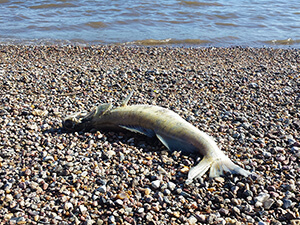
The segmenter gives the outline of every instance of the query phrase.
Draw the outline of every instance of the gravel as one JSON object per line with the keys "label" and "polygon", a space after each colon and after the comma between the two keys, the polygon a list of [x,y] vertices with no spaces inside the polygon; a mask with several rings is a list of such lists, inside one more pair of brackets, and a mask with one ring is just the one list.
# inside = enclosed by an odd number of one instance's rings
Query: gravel
{"label": "gravel", "polygon": [[[19,46],[1,45],[0,50],[0,143],[0,224],[188,224],[300,224],[300,60],[299,49],[244,48],[239,47],[225,48],[140,47],[132,46]],[[61,122],[65,116],[77,112],[89,110],[97,104],[111,102],[117,107],[132,89],[136,91],[128,104],[155,104],[172,109],[200,129],[213,136],[218,144],[231,160],[252,172],[250,177],[228,175],[222,178],[210,179],[206,175],[186,186],[187,172],[198,160],[196,155],[186,156],[177,152],[171,153],[157,140],[127,132],[101,131],[66,133],[61,128]]]}

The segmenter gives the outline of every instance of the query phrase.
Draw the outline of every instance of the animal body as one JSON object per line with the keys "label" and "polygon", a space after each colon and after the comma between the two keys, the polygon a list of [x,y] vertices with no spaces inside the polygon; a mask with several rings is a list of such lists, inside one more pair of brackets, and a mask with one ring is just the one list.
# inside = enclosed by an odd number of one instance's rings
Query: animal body
{"label": "animal body", "polygon": [[181,151],[185,154],[193,153],[200,154],[203,158],[197,165],[191,168],[188,174],[188,178],[187,183],[189,183],[195,178],[200,177],[210,169],[209,177],[217,177],[223,175],[225,171],[246,176],[248,176],[250,173],[232,162],[220,149],[212,138],[208,135],[189,123],[173,111],[162,107],[151,105],[127,105],[129,99],[132,95],[132,92],[124,101],[120,107],[115,108],[109,103],[100,105],[93,108],[91,112],[87,113],[77,113],[67,117],[63,122],[64,129],[74,131],[96,129],[111,129],[120,128],[145,135],[149,137],[157,137],[170,151]]}

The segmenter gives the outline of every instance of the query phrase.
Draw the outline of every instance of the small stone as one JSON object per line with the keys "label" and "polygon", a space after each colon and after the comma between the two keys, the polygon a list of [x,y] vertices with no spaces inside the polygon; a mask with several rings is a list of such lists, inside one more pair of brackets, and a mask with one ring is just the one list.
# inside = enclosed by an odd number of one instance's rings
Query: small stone
{"label": "small stone", "polygon": [[39,215],[34,215],[34,221],[37,221],[35,222],[39,221],[40,217]]}
{"label": "small stone", "polygon": [[146,220],[149,222],[153,220],[153,216],[150,212],[146,214]]}
{"label": "small stone", "polygon": [[85,177],[89,174],[88,173],[87,171],[83,171],[80,175],[81,177]]}
{"label": "small stone", "polygon": [[30,169],[26,169],[24,173],[26,176],[30,176],[31,174],[31,170]]}
{"label": "small stone", "polygon": [[73,209],[73,204],[70,202],[66,202],[64,206],[64,208],[67,212],[68,211]]}
{"label": "small stone", "polygon": [[97,187],[97,191],[102,192],[100,193],[105,193],[106,191],[106,185],[104,185],[100,186],[98,189]]}
{"label": "small stone", "polygon": [[280,199],[278,199],[278,201],[277,199],[275,203],[277,205],[275,206],[282,207],[283,203],[284,202]]}
{"label": "small stone", "polygon": [[213,224],[216,219],[217,219],[217,215],[215,214],[211,214],[207,217],[209,218],[207,219],[209,224]]}
{"label": "small stone", "polygon": [[265,222],[260,221],[259,220],[258,225],[267,225]]}
{"label": "small stone", "polygon": [[267,200],[270,196],[268,193],[261,192],[258,196],[253,199],[257,200],[255,201],[262,202],[262,203]]}
{"label": "small stone", "polygon": [[300,158],[300,147],[293,146],[291,149],[291,150],[294,154],[296,157]]}
{"label": "small stone", "polygon": [[20,224],[27,224],[26,219],[25,218],[21,216],[21,218],[20,216],[17,220],[17,224],[19,225]]}
{"label": "small stone", "polygon": [[36,190],[39,186],[39,184],[33,181],[29,183],[31,184],[29,185],[31,189]]}
{"label": "small stone", "polygon": [[149,195],[150,196],[145,196],[145,200],[147,203],[151,203],[153,201],[153,197]]}
{"label": "small stone", "polygon": [[255,204],[255,207],[258,208],[263,206],[263,203],[259,201],[258,200]]}
{"label": "small stone", "polygon": [[175,211],[174,213],[173,211],[173,216],[177,218],[181,217],[180,216],[180,212],[179,211]]}
{"label": "small stone", "polygon": [[12,186],[12,183],[8,182],[4,185],[4,190],[7,191],[11,190]]}
{"label": "small stone", "polygon": [[215,220],[217,225],[226,225],[226,221],[222,218],[216,218],[216,220]]}
{"label": "small stone", "polygon": [[13,196],[11,194],[7,194],[5,197],[5,202],[9,202],[8,203],[12,201],[13,200]]}
{"label": "small stone", "polygon": [[290,211],[285,214],[285,218],[289,220],[296,219],[297,217],[295,213],[291,211]]}
{"label": "small stone", "polygon": [[4,220],[8,220],[7,221],[11,219],[13,217],[13,213],[9,213],[4,215]]}
{"label": "small stone", "polygon": [[300,225],[300,219],[293,219],[295,220],[291,220],[291,225]]}
{"label": "small stone", "polygon": [[73,161],[73,157],[69,155],[65,156],[65,157],[67,161],[68,162],[69,162]]}
{"label": "small stone", "polygon": [[286,159],[285,155],[281,154],[277,154],[276,156],[276,160],[280,161],[278,162],[282,162]]}
{"label": "small stone", "polygon": [[160,180],[156,180],[151,182],[151,186],[155,189],[158,189],[160,186],[161,181]]}
{"label": "small stone", "polygon": [[140,208],[139,208],[137,212],[140,213],[138,214],[144,213],[144,208],[142,207]]}
{"label": "small stone", "polygon": [[152,210],[156,212],[159,212],[160,211],[160,207],[159,204],[152,204]]}
{"label": "small stone", "polygon": [[53,156],[49,155],[47,155],[47,156],[43,158],[43,161],[49,162],[50,161],[55,161]]}
{"label": "small stone", "polygon": [[243,192],[243,196],[247,198],[247,197],[251,196],[252,197],[253,196],[253,192],[250,190],[246,190]]}
{"label": "small stone", "polygon": [[151,189],[150,188],[146,188],[145,187],[144,192],[146,196],[150,195],[151,191]]}
{"label": "small stone", "polygon": [[61,150],[64,149],[64,145],[62,144],[57,144],[57,148]]}
{"label": "small stone", "polygon": [[193,217],[195,216],[190,216],[188,219],[188,221],[189,225],[193,225],[197,224],[197,218]]}
{"label": "small stone", "polygon": [[113,157],[116,153],[115,151],[111,150],[110,150],[106,152],[106,155],[109,159]]}
{"label": "small stone", "polygon": [[263,203],[263,207],[268,210],[269,209],[270,209],[273,204],[274,204],[275,200],[271,198],[268,199]]}
{"label": "small stone", "polygon": [[171,192],[169,189],[165,189],[163,193],[164,193],[164,195],[168,196],[169,194],[170,196]]}
{"label": "small stone", "polygon": [[96,224],[99,225],[103,225],[104,223],[105,222],[101,219],[97,219],[97,220]]}
{"label": "small stone", "polygon": [[258,89],[259,87],[259,85],[258,84],[253,82],[254,83],[250,83],[249,86],[249,88]]}
{"label": "small stone", "polygon": [[215,180],[220,183],[224,183],[225,181],[226,180],[222,177],[216,177]]}
{"label": "small stone", "polygon": [[116,220],[114,215],[111,215],[108,219],[108,221],[112,224],[114,224]]}
{"label": "small stone", "polygon": [[293,202],[289,199],[284,199],[283,202],[283,206],[281,206],[285,209],[286,209],[291,207]]}
{"label": "small stone", "polygon": [[38,130],[38,126],[35,124],[27,124],[26,128],[30,130],[36,130],[34,131]]}
{"label": "small stone", "polygon": [[188,166],[185,166],[181,168],[180,171],[180,172],[185,174],[189,172],[189,170],[190,170]]}
{"label": "small stone", "polygon": [[42,187],[43,190],[46,190],[49,186],[49,184],[48,183],[44,183]]}
{"label": "small stone", "polygon": [[244,208],[244,212],[249,213],[253,212],[253,208],[250,204],[246,204]]}
{"label": "small stone", "polygon": [[236,186],[232,186],[231,189],[231,191],[235,194],[237,194],[237,192],[239,189],[239,187],[235,185]]}
{"label": "small stone", "polygon": [[[285,196],[286,199],[295,198],[295,193],[294,193],[289,190],[294,190],[294,189],[290,187],[290,183],[288,186],[287,184],[288,188],[284,188],[289,191],[286,191]],[[291,185],[293,185],[292,183]]]}
{"label": "small stone", "polygon": [[34,109],[32,112],[33,115],[38,116],[43,116],[43,117],[48,115],[49,112],[46,110]]}
{"label": "small stone", "polygon": [[226,208],[221,208],[219,211],[219,213],[223,216],[225,216],[229,214],[229,210],[225,209]]}
{"label": "small stone", "polygon": [[123,201],[121,199],[117,199],[115,202],[117,205],[122,206],[123,206]]}
{"label": "small stone", "polygon": [[79,207],[80,211],[83,215],[87,214],[87,210],[88,211],[86,207],[84,205],[80,205]]}
{"label": "small stone", "polygon": [[128,198],[129,198],[128,194],[125,192],[121,192],[117,194],[116,198],[123,200],[123,199]]}
{"label": "small stone", "polygon": [[252,125],[248,122],[243,122],[241,126],[245,129],[248,130],[251,126]]}
{"label": "small stone", "polygon": [[174,191],[176,187],[176,184],[172,182],[168,182],[168,188],[172,191]]}
{"label": "small stone", "polygon": [[236,219],[234,219],[227,217],[226,219],[225,217],[225,222],[226,220],[227,224],[232,225],[236,225],[237,223]]}
{"label": "small stone", "polygon": [[201,215],[197,215],[197,219],[198,219],[200,223],[205,223],[207,218],[207,215],[203,214],[199,214]]}
{"label": "small stone", "polygon": [[234,206],[233,209],[234,212],[239,215],[240,213],[240,209],[238,207]]}
{"label": "small stone", "polygon": [[85,223],[86,225],[90,225],[95,224],[95,221],[91,219],[88,219]]}
{"label": "small stone", "polygon": [[269,152],[263,151],[265,152],[262,153],[265,158],[269,158],[273,155]]}

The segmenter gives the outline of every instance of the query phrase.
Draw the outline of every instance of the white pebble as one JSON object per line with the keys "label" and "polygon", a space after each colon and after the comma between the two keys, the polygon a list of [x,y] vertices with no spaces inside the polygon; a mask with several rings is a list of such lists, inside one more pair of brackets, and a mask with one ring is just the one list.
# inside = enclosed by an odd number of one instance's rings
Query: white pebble
{"label": "white pebble", "polygon": [[73,204],[70,202],[66,202],[64,206],[64,209],[67,211],[71,209],[73,209]]}
{"label": "white pebble", "polygon": [[154,180],[156,181],[152,181],[151,185],[154,189],[158,189],[160,186],[161,181],[159,180]]}
{"label": "white pebble", "polygon": [[188,219],[188,221],[189,225],[195,225],[197,223],[197,219],[193,216],[190,216]]}
{"label": "white pebble", "polygon": [[53,156],[47,156],[43,158],[43,161],[49,162],[50,161],[54,161],[54,160]]}
{"label": "white pebble", "polygon": [[86,214],[87,213],[87,209],[84,205],[80,205],[79,207],[80,211],[82,214]]}
{"label": "white pebble", "polygon": [[106,191],[106,187],[107,186],[104,185],[100,186],[97,190],[102,193],[105,193]]}
{"label": "white pebble", "polygon": [[258,196],[254,198],[256,201],[264,203],[262,202],[265,202],[268,198],[269,200],[270,195],[267,193],[261,192]]}
{"label": "white pebble", "polygon": [[144,208],[142,207],[138,209],[138,213],[140,214],[144,212]]}
{"label": "white pebble", "polygon": [[168,182],[168,188],[172,191],[174,191],[176,187],[176,184],[172,182]]}

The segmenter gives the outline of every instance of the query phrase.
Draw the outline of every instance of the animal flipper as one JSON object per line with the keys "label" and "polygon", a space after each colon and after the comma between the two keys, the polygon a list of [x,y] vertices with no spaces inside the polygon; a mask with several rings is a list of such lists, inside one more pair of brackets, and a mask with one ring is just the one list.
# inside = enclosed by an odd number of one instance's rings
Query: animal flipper
{"label": "animal flipper", "polygon": [[121,104],[121,107],[126,106],[129,100],[132,96],[134,92],[135,91],[131,91],[130,93]]}
{"label": "animal flipper", "polygon": [[194,167],[191,168],[189,172],[187,181],[186,182],[187,184],[191,183],[193,179],[198,178],[199,178],[204,175],[209,168],[210,168],[209,178],[219,177],[225,174],[223,173],[226,172],[230,172],[234,174],[240,174],[246,177],[251,174],[251,173],[245,170],[239,166],[233,163],[227,156],[223,155],[222,157],[216,159],[211,157],[212,156],[204,156],[202,160]]}
{"label": "animal flipper", "polygon": [[92,116],[92,117],[96,118],[100,117],[106,113],[112,108],[112,104],[110,103],[106,103],[102,104],[96,107],[96,110]]}
{"label": "animal flipper", "polygon": [[213,159],[209,157],[203,157],[201,161],[195,166],[190,169],[188,175],[188,179],[186,180],[186,184],[191,184],[193,179],[202,177],[208,170],[211,166],[212,162],[213,164]]}
{"label": "animal flipper", "polygon": [[91,111],[84,116],[81,121],[81,122],[85,122],[90,120],[96,115],[98,108],[99,107],[94,106],[96,107],[93,107]]}
{"label": "animal flipper", "polygon": [[120,125],[118,126],[122,128],[130,131],[133,132],[145,135],[149,137],[153,137],[155,136],[155,132],[153,130],[138,126],[122,125]]}
{"label": "animal flipper", "polygon": [[157,138],[171,151],[180,151],[184,153],[185,154],[189,154],[194,152],[198,149],[196,147],[191,144],[187,142],[166,134],[156,134]]}

